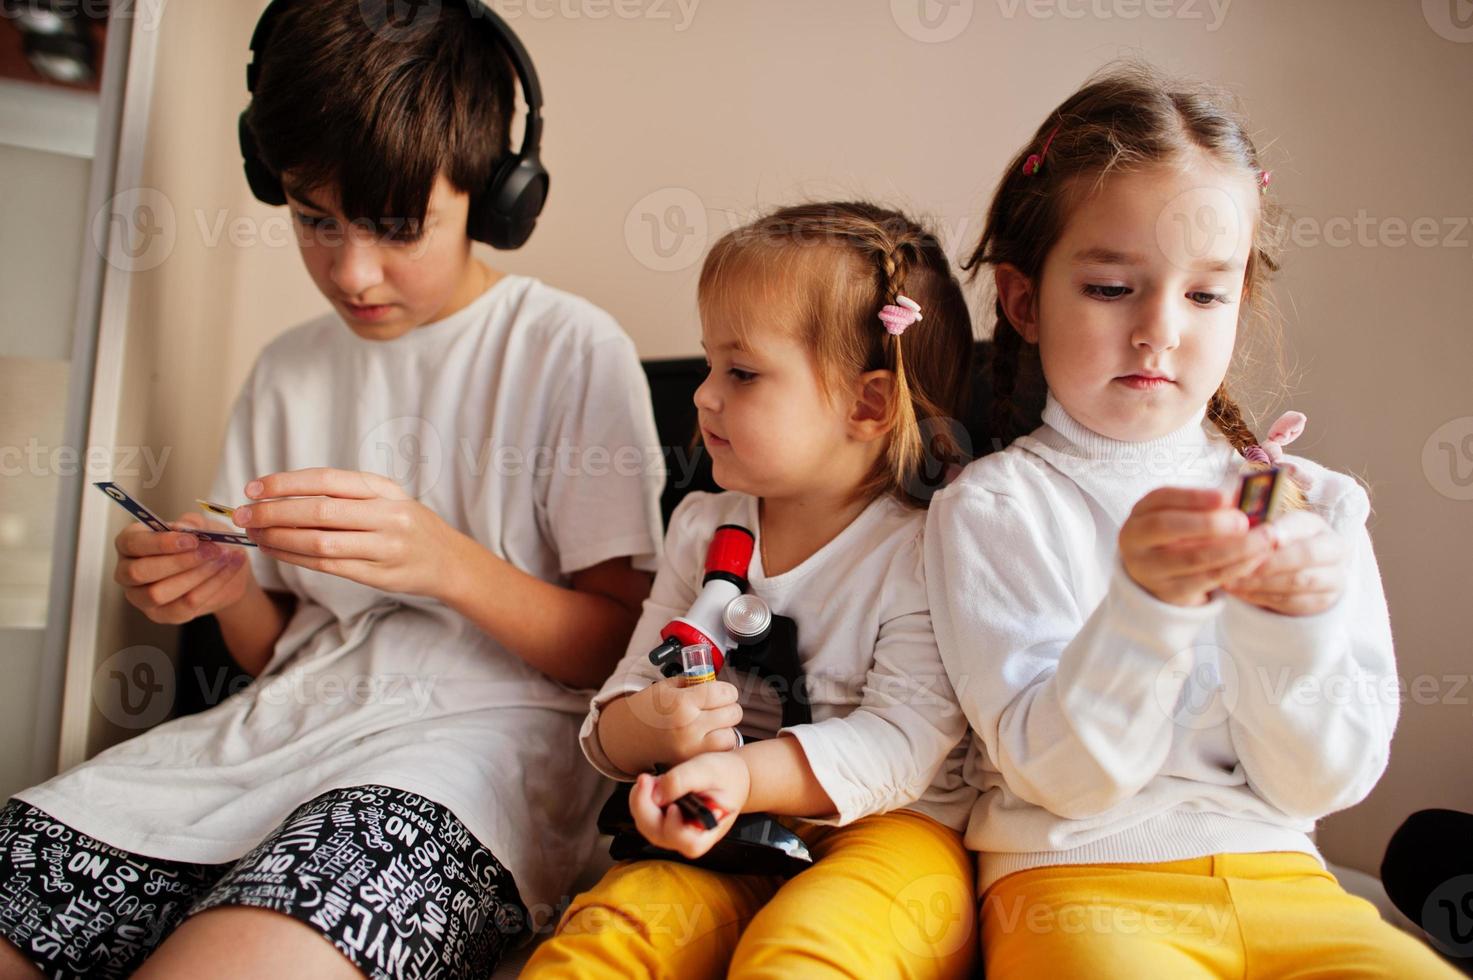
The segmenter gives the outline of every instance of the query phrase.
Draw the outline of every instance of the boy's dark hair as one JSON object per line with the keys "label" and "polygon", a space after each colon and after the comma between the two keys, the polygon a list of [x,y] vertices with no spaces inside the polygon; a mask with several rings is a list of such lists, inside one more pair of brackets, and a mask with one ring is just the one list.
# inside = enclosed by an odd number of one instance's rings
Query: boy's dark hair
{"label": "boy's dark hair", "polygon": [[339,195],[338,208],[349,222],[366,222],[387,235],[412,238],[420,234],[434,180],[441,171],[460,192],[478,193],[509,151],[516,74],[509,58],[466,3],[448,0],[432,12],[418,11],[410,24],[392,23],[386,8],[393,0],[309,0],[287,6],[276,19],[260,63],[260,73],[246,118],[262,161],[275,177],[291,170],[290,192],[333,186]]}

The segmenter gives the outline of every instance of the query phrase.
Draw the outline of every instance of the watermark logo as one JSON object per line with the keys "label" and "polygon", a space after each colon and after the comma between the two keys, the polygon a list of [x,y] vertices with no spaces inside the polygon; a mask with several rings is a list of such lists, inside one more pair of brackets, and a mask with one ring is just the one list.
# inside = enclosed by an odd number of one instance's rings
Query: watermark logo
{"label": "watermark logo", "polygon": [[1447,40],[1458,43],[1473,43],[1473,3],[1468,0],[1422,0],[1423,15],[1427,23],[1437,35]]}
{"label": "watermark logo", "polygon": [[[116,269],[130,273],[148,271],[161,265],[172,254],[177,238],[177,225],[173,205],[163,193],[154,188],[129,188],[113,196],[93,217],[90,230],[94,248]],[[109,247],[115,241],[116,248]]]}
{"label": "watermark logo", "polygon": [[892,19],[902,32],[914,40],[924,43],[942,43],[955,39],[967,29],[975,14],[975,0],[891,0],[890,6]]}
{"label": "watermark logo", "polygon": [[92,688],[94,703],[101,714],[120,729],[141,730],[156,726],[169,717],[175,701],[175,670],[170,658],[158,647],[140,645],[122,649],[105,660],[94,673]]}
{"label": "watermark logo", "polygon": [[659,188],[641,198],[627,213],[624,225],[625,242],[630,254],[645,267],[657,272],[672,272],[690,268],[704,253],[709,235],[709,217],[701,198],[691,189],[680,187]]}
{"label": "watermark logo", "polygon": [[1444,497],[1459,501],[1473,500],[1473,415],[1450,420],[1436,429],[1423,445],[1422,464],[1424,474],[1433,488]]}

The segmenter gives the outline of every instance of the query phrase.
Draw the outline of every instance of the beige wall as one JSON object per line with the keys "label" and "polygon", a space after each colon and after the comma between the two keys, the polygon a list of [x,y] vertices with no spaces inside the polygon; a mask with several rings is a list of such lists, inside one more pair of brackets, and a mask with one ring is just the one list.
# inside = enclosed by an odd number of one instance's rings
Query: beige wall
{"label": "beige wall", "polygon": [[[909,0],[707,0],[684,12],[673,0],[528,0],[502,4],[538,61],[548,100],[545,158],[554,174],[552,202],[530,247],[495,261],[587,296],[616,314],[647,357],[695,352],[694,265],[706,241],[755,209],[804,197],[874,195],[932,216],[955,254],[970,244],[998,169],[1047,110],[1104,61],[1128,53],[1232,85],[1245,99],[1272,157],[1280,198],[1307,221],[1300,238],[1363,212],[1374,219],[1369,244],[1307,244],[1291,253],[1278,291],[1300,384],[1286,402],[1310,414],[1309,434],[1295,448],[1370,482],[1377,510],[1374,528],[1397,633],[1403,676],[1436,678],[1432,704],[1407,703],[1390,771],[1367,803],[1324,822],[1321,838],[1334,859],[1374,869],[1387,835],[1411,809],[1438,804],[1473,809],[1473,756],[1462,750],[1473,726],[1467,678],[1473,508],[1444,467],[1423,466],[1423,447],[1444,422],[1473,433],[1471,230],[1450,245],[1398,245],[1392,219],[1453,221],[1473,214],[1473,132],[1466,124],[1466,97],[1473,88],[1473,42],[1456,37],[1443,2],[1359,0],[1136,2],[1132,0],[929,0],[938,27],[921,25]],[[163,192],[174,208],[178,240],[167,260],[136,279],[120,442],[172,450],[162,483],[144,498],[163,510],[180,511],[208,486],[229,402],[261,344],[293,323],[325,309],[290,247],[205,242],[198,220],[274,221],[278,240],[288,239],[284,216],[250,200],[235,151],[235,115],[244,103],[243,64],[258,2],[167,5],[145,182]],[[151,636],[112,591],[103,654]],[[650,227],[666,220],[695,233],[653,248]]]}

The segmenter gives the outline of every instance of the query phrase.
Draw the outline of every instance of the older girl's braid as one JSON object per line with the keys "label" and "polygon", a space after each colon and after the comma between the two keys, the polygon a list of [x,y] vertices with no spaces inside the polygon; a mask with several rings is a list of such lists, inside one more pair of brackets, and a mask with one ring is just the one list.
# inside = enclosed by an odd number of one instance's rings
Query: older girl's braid
{"label": "older girl's braid", "polygon": [[1258,440],[1243,418],[1239,407],[1229,394],[1225,382],[1215,392],[1209,402],[1207,412],[1209,419],[1238,451],[1242,454],[1251,447],[1258,444]]}
{"label": "older girl's braid", "polygon": [[[1240,408],[1228,393],[1225,382],[1219,387],[1210,400],[1207,411],[1208,417],[1239,453],[1246,457],[1248,449],[1259,445],[1258,440],[1243,418]],[[1298,479],[1291,477],[1281,501],[1284,511],[1304,509],[1308,506],[1304,486]],[[1257,470],[1270,468],[1272,464],[1247,462],[1244,468]]]}

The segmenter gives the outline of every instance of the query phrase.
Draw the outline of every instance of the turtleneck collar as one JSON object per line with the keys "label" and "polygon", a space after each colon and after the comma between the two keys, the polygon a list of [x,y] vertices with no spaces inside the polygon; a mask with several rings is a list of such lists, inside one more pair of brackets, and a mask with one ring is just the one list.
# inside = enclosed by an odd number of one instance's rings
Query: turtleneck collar
{"label": "turtleneck collar", "polygon": [[1194,448],[1205,448],[1212,438],[1205,425],[1206,407],[1199,409],[1189,421],[1178,429],[1154,439],[1141,441],[1125,441],[1110,438],[1095,432],[1074,419],[1050,392],[1047,397],[1042,419],[1046,426],[1054,430],[1073,451],[1069,454],[1089,459],[1126,459],[1148,457],[1165,451],[1173,453]]}

